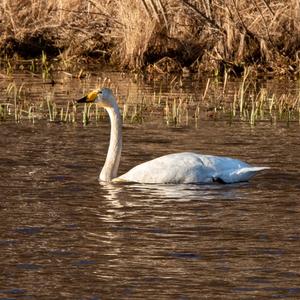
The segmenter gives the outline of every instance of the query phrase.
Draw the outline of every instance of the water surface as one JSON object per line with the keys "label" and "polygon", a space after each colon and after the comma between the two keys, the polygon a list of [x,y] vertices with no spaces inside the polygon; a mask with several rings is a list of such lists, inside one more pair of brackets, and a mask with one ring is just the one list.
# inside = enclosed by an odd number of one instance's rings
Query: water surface
{"label": "water surface", "polygon": [[124,125],[124,147],[120,169],[121,173],[141,162],[172,152],[187,151],[235,157],[257,165],[272,167],[247,183],[227,185],[179,185],[99,184],[97,179],[106,154],[109,136],[109,125],[105,122],[90,125],[54,123],[39,120],[35,125],[26,120],[19,123],[8,121],[0,123],[1,136],[0,143],[0,299],[231,299],[300,299],[300,293],[300,151],[299,127],[298,123],[272,125],[268,123],[260,123],[253,128],[243,123],[228,124],[222,121],[202,121],[197,126],[167,127],[159,120],[153,119],[150,123]]}
{"label": "water surface", "polygon": [[142,185],[138,184],[122,185],[98,185],[97,176],[106,154],[109,126],[104,123],[97,126],[66,125],[43,123],[38,126],[27,123],[19,124],[6,122],[1,124],[1,212],[0,225],[1,297],[9,299],[121,299],[200,299],[204,295],[209,299],[269,299],[273,298],[295,299],[300,297],[300,209],[299,198],[300,186],[299,127],[259,125],[254,130],[242,125],[233,127],[217,122],[204,122],[198,129],[188,128],[162,128],[158,125],[124,126],[124,148],[120,171],[125,172],[129,168],[148,159],[171,152],[193,150],[198,152],[232,156],[260,165],[269,165],[272,169],[258,176],[248,183],[229,185]]}

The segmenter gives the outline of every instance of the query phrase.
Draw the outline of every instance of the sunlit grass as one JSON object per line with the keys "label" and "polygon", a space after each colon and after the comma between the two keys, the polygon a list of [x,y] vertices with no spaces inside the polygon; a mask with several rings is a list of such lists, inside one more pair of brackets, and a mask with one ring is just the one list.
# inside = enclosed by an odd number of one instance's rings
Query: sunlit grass
{"label": "sunlit grass", "polygon": [[[265,87],[255,88],[253,81],[246,72],[241,81],[232,90],[226,77],[223,82],[218,82],[214,79],[208,79],[199,93],[185,93],[174,87],[174,92],[166,93],[161,90],[148,94],[136,96],[128,92],[126,97],[120,97],[118,90],[113,88],[118,99],[124,123],[141,123],[154,118],[163,122],[167,125],[192,126],[198,126],[204,120],[226,120],[230,123],[238,121],[246,122],[253,126],[258,122],[269,122],[275,124],[279,122],[300,122],[300,93],[279,93]],[[32,99],[28,86],[23,83],[18,84],[16,80],[10,82],[5,91],[6,99],[0,103],[0,121],[13,120],[17,122],[29,121],[33,123],[40,121],[67,123],[81,123],[85,126],[91,123],[96,123],[108,120],[105,111],[95,104],[78,104],[72,98],[62,101],[54,94],[55,88],[42,90],[36,98]],[[104,78],[99,84],[100,86],[111,85],[109,78]],[[172,85],[177,86],[176,82],[172,79]],[[71,90],[65,92],[71,95]],[[89,90],[83,90],[84,94]]]}

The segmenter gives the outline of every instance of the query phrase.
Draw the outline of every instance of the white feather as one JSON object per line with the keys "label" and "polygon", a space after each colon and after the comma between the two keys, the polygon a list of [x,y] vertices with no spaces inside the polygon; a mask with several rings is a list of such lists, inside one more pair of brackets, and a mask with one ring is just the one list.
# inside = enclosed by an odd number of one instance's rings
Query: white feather
{"label": "white feather", "polygon": [[120,180],[125,181],[144,183],[210,183],[216,181],[220,181],[226,183],[230,183],[247,181],[260,170],[267,169],[264,167],[252,167],[248,164],[239,160],[230,158],[207,155],[203,155],[189,152],[185,152],[181,153],[178,153],[166,155],[141,164],[133,168],[129,171],[119,177]]}

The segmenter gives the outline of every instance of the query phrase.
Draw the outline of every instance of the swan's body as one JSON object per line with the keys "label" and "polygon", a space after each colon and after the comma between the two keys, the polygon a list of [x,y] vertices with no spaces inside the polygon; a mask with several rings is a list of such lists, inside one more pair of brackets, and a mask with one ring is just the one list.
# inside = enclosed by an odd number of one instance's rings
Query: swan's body
{"label": "swan's body", "polygon": [[217,181],[225,183],[231,183],[247,181],[260,170],[268,169],[265,167],[254,167],[240,160],[224,157],[204,155],[188,152],[178,153],[162,156],[136,166],[123,175],[117,177],[118,169],[121,155],[122,143],[122,125],[121,118],[117,103],[110,89],[104,88],[104,89],[91,92],[77,102],[95,102],[101,104],[107,111],[110,117],[111,125],[110,143],[105,163],[99,176],[99,180],[104,181],[111,181],[115,182],[122,181],[145,183],[209,183]]}
{"label": "swan's body", "polygon": [[247,181],[258,171],[265,169],[262,167],[253,167],[239,160],[224,157],[220,157],[208,155],[204,155],[188,152],[165,155],[141,164],[131,169],[131,170],[117,178],[116,181],[120,180],[144,183],[209,183],[217,181],[227,183],[232,183],[236,182]]}

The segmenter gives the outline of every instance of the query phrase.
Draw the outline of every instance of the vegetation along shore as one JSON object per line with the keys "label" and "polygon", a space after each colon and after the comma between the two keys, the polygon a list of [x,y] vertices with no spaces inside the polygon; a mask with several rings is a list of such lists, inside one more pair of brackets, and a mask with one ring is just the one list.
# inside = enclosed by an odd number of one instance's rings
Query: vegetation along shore
{"label": "vegetation along shore", "polygon": [[83,62],[109,63],[116,68],[136,71],[145,70],[151,72],[166,73],[182,71],[203,72],[210,74],[222,74],[226,71],[238,75],[243,74],[244,68],[250,66],[258,73],[297,75],[300,69],[300,5],[298,0],[136,0],[106,0],[102,1],[90,0],[0,0],[0,56],[2,65],[9,61],[39,58],[43,55],[57,60],[66,69]]}

